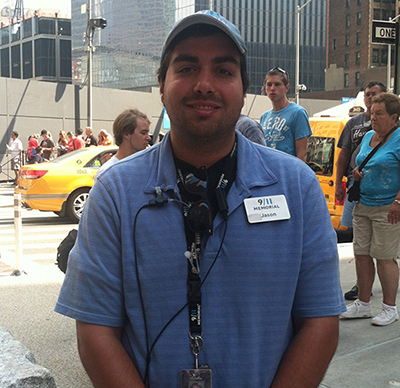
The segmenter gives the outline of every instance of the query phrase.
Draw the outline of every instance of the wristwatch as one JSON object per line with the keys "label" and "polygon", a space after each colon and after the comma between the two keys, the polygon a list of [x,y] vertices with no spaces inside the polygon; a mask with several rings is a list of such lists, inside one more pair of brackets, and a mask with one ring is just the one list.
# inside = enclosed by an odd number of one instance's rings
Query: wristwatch
{"label": "wristwatch", "polygon": [[396,199],[395,198],[394,203],[398,203],[396,204],[400,205],[400,200]]}

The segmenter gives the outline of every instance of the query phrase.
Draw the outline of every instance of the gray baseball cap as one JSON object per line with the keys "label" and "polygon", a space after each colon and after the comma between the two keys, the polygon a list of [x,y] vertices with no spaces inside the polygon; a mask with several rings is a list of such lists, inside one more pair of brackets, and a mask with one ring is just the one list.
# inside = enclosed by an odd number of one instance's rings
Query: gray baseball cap
{"label": "gray baseball cap", "polygon": [[215,12],[206,10],[184,17],[175,23],[165,41],[162,52],[161,59],[161,63],[164,58],[166,51],[174,39],[182,32],[190,26],[200,24],[210,25],[216,27],[226,34],[234,42],[241,54],[245,55],[247,49],[243,39],[237,27],[222,16]]}

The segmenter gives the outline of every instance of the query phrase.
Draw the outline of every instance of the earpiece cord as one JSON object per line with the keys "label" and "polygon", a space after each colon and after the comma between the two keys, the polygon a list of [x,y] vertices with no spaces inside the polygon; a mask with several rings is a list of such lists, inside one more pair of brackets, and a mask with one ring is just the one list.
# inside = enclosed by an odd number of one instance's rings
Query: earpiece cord
{"label": "earpiece cord", "polygon": [[[155,339],[150,348],[149,347],[149,342],[147,322],[141,286],[139,274],[136,245],[135,236],[136,238],[136,225],[138,216],[143,209],[150,207],[154,207],[154,204],[151,203],[144,205],[140,208],[135,217],[133,231],[133,237],[135,260],[135,272],[138,285],[139,296],[140,300],[142,313],[145,327],[146,347],[147,354],[146,357],[146,366],[144,378],[144,383],[147,388],[150,388],[149,375],[149,368],[151,360],[151,354],[156,344],[163,333],[167,328],[182,311],[189,305],[187,301],[184,306],[175,313],[162,329]],[[201,288],[209,275],[211,270],[214,266],[219,255],[222,249],[223,243],[226,235],[227,229],[227,219],[224,218],[225,222],[225,226],[223,235],[220,246],[211,266],[210,267],[201,283],[200,282],[199,288]],[[177,202],[186,205],[185,203],[179,200],[175,199],[168,199],[167,203],[168,202]]]}

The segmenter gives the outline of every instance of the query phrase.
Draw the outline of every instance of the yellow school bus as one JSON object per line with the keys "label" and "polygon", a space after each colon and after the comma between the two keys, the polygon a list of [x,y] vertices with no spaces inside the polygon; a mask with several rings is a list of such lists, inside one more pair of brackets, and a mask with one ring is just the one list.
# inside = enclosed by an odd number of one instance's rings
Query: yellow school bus
{"label": "yellow school bus", "polygon": [[[308,139],[307,159],[307,163],[317,176],[325,196],[326,201],[331,217],[332,224],[335,229],[346,229],[340,225],[341,216],[343,209],[343,204],[335,200],[336,163],[340,149],[337,146],[340,135],[348,119],[340,117],[311,117],[309,120],[313,135]],[[342,184],[345,185],[345,177]]]}

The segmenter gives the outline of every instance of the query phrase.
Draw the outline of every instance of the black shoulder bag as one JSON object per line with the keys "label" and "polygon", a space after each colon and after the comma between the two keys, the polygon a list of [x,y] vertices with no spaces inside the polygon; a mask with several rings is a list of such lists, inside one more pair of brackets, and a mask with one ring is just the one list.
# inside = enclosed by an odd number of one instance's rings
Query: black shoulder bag
{"label": "black shoulder bag", "polygon": [[[354,181],[354,184],[348,189],[347,193],[347,197],[349,202],[359,201],[360,199],[360,181]],[[359,167],[359,172],[361,172],[364,167],[367,163],[377,151],[383,144],[391,133],[395,131],[397,128],[396,126],[389,131],[381,142],[377,144],[374,148],[367,156],[364,160]]]}

